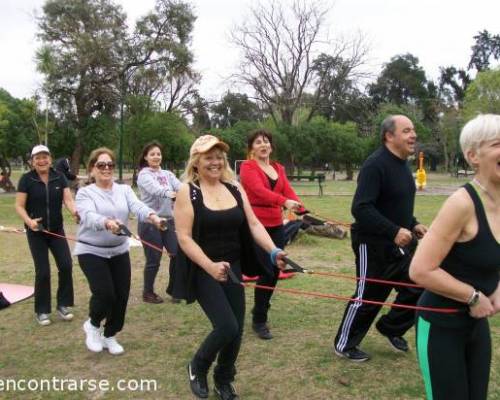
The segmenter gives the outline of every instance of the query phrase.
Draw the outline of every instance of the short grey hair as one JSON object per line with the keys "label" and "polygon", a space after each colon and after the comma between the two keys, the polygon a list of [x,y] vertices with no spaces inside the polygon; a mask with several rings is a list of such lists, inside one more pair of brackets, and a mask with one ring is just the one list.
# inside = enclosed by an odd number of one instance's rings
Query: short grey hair
{"label": "short grey hair", "polygon": [[472,150],[477,151],[480,146],[484,142],[500,138],[500,115],[492,114],[481,114],[468,122],[466,124],[462,129],[460,136],[460,145],[465,158],[470,165],[471,163],[467,156],[468,152]]}
{"label": "short grey hair", "polygon": [[396,122],[395,115],[389,115],[382,121],[380,131],[380,138],[382,143],[385,143],[385,134],[388,132],[394,133],[396,128]]}

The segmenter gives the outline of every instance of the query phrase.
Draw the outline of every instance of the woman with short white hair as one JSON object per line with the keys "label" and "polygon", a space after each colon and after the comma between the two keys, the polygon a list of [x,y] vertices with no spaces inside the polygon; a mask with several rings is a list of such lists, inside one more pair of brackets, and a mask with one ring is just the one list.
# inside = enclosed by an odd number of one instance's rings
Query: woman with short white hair
{"label": "woman with short white hair", "polygon": [[500,116],[488,114],[476,117],[465,125],[461,133],[460,142],[465,158],[476,172],[473,180],[459,189],[447,199],[417,250],[410,268],[411,279],[426,288],[420,299],[419,306],[457,308],[459,312],[449,314],[425,311],[418,311],[416,324],[418,357],[428,399],[486,399],[488,386],[491,357],[491,339],[487,318],[500,311],[500,289],[499,282],[500,260]]}

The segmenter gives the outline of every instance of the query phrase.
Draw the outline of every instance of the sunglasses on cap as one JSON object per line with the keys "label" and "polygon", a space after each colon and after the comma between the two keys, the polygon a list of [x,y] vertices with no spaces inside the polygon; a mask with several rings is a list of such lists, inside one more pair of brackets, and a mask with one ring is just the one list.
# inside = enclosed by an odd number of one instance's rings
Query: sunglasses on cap
{"label": "sunglasses on cap", "polygon": [[112,169],[115,167],[115,163],[111,161],[109,162],[97,162],[95,165],[96,168],[100,170],[104,170],[107,168],[111,170]]}

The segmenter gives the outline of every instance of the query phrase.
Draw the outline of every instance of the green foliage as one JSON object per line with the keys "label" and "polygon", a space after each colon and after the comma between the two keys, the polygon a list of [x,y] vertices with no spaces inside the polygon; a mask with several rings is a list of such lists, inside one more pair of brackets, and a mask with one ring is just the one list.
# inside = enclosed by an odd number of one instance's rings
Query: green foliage
{"label": "green foliage", "polygon": [[500,35],[492,35],[487,30],[483,30],[473,37],[477,41],[472,47],[472,53],[468,69],[476,68],[475,69],[480,72],[490,68],[490,59],[500,60]]}
{"label": "green foliage", "polygon": [[309,117],[311,118],[313,114],[324,116],[326,119],[339,122],[353,121],[357,123],[364,123],[368,118],[372,108],[371,99],[362,93],[358,87],[356,68],[360,66],[363,62],[364,51],[358,48],[358,51],[351,57],[346,58],[342,53],[334,55],[322,53],[314,60],[312,69],[317,77],[316,93],[311,100],[312,105]]}
{"label": "green foliage", "polygon": [[246,94],[236,93],[229,92],[225,94],[220,103],[214,105],[210,107],[212,114],[212,125],[219,128],[228,128],[234,126],[239,121],[258,121],[262,119],[262,113],[259,109],[256,103],[251,101]]}
{"label": "green foliage", "polygon": [[333,152],[334,160],[333,158],[334,165],[339,165],[346,166],[347,169],[352,167],[352,165],[361,163],[365,156],[366,143],[367,139],[358,136],[357,127],[354,123],[348,123],[344,124],[336,123],[331,124],[332,133],[331,133],[334,139],[335,149],[334,154]]}
{"label": "green foliage", "polygon": [[37,127],[41,122],[37,112],[36,102],[32,100],[22,99],[22,100],[12,97],[9,93],[0,88],[0,153],[3,158],[11,158],[24,155],[29,152],[34,143],[40,143],[41,139],[37,133]]}
{"label": "green foliage", "polygon": [[229,155],[228,153],[229,159],[233,161],[246,159],[247,153],[247,138],[250,132],[251,132],[259,127],[258,123],[254,121],[242,121],[237,122],[233,127],[225,129],[216,129],[211,131],[230,146]]}
{"label": "green foliage", "polygon": [[393,103],[398,105],[419,103],[428,96],[427,81],[424,70],[419,64],[418,58],[410,54],[393,56],[389,63],[385,64],[383,69],[377,80],[374,84],[369,85],[369,91],[375,103]]}
{"label": "green foliage", "polygon": [[453,106],[456,104],[461,105],[465,95],[465,91],[472,80],[468,73],[462,69],[458,69],[454,66],[450,66],[445,68],[441,67],[440,70],[439,87],[441,99],[446,105]]}
{"label": "green foliage", "polygon": [[[77,165],[82,157],[97,144],[113,144],[116,140],[116,132],[108,126],[125,97],[128,79],[133,81],[134,72],[141,67],[150,66],[152,72],[170,74],[173,69],[184,73],[192,58],[187,47],[195,18],[189,5],[180,1],[158,0],[154,11],[138,20],[134,32],[129,33],[126,22],[126,16],[121,7],[110,0],[48,0],[43,7],[43,14],[39,19],[39,35],[42,45],[37,53],[38,69],[45,75],[44,88],[59,114],[64,115],[74,135],[73,164]],[[161,64],[165,68],[153,69],[155,64]]]}
{"label": "green foliage", "polygon": [[149,111],[130,116],[127,120],[125,126],[124,146],[127,150],[127,161],[136,167],[138,163],[138,158],[144,145],[149,142],[155,140],[161,143],[163,148],[162,154],[164,162],[171,168],[180,164],[187,159],[190,145],[192,144],[193,138],[188,129],[183,119],[175,113],[155,111]]}
{"label": "green foliage", "polygon": [[284,140],[280,143],[276,143],[276,147],[279,151],[281,143],[286,147],[278,153],[280,161],[301,168],[307,166],[313,169],[322,167],[326,162],[338,169],[344,169],[351,173],[353,167],[361,162],[367,154],[369,139],[359,136],[357,125],[351,122],[347,123],[330,122],[323,117],[318,116],[297,126],[280,125],[278,129],[279,137]]}
{"label": "green foliage", "polygon": [[468,120],[480,113],[494,113],[498,114],[500,109],[500,69],[488,70],[478,73],[474,81],[469,86],[466,91],[464,102],[464,107],[463,111],[464,119]]}

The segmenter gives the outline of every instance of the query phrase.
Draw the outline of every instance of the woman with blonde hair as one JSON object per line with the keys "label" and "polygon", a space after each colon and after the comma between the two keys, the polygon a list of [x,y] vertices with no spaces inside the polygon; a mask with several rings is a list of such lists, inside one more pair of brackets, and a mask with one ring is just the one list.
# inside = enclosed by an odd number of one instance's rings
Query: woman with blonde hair
{"label": "woman with blonde hair", "polygon": [[[130,288],[131,272],[128,237],[119,235],[122,231],[122,225],[127,225],[129,213],[135,214],[140,221],[148,221],[160,229],[163,221],[154,211],[138,200],[130,186],[114,182],[115,155],[110,149],[102,147],[92,151],[89,158],[87,170],[93,183],[79,190],[76,197],[76,206],[81,219],[77,235],[78,241],[73,251],[78,258],[80,266],[88,281],[91,292],[89,311],[89,319],[84,323],[83,328],[86,335],[86,347],[93,352],[99,352],[106,348],[113,355],[123,354],[124,350],[114,336],[123,329]],[[102,332],[101,323],[106,321]]]}
{"label": "woman with blonde hair", "polygon": [[282,258],[285,253],[276,247],[264,228],[255,216],[244,191],[235,181],[227,160],[228,145],[211,135],[198,137],[191,147],[183,184],[178,193],[174,211],[179,247],[176,265],[177,269],[173,286],[173,297],[186,299],[188,303],[197,300],[214,328],[205,339],[188,365],[188,373],[191,390],[199,398],[207,398],[209,394],[207,375],[211,365],[217,357],[217,365],[214,370],[215,393],[222,400],[239,399],[231,383],[236,373],[235,364],[240,349],[245,311],[245,298],[243,285],[228,280],[229,269],[241,282],[243,273],[252,275],[266,273],[258,268],[253,245],[254,240],[269,253],[273,263],[285,267]]}
{"label": "woman with blonde hair", "polygon": [[422,311],[417,312],[417,340],[418,358],[428,399],[486,399],[488,386],[491,357],[491,339],[487,318],[500,311],[500,287],[499,283],[500,261],[500,115],[478,115],[462,128],[460,142],[464,156],[476,172],[473,180],[459,189],[447,199],[417,250],[410,267],[410,278],[426,288],[418,304],[422,306],[456,308],[459,312],[450,314]]}

